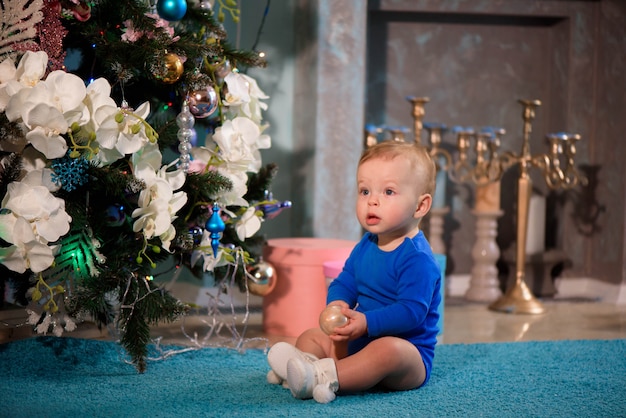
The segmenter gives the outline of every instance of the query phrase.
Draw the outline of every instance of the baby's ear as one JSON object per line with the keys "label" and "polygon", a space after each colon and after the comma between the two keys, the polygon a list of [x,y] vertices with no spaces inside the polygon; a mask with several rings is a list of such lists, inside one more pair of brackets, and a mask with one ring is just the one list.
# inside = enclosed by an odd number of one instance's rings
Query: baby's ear
{"label": "baby's ear", "polygon": [[414,218],[418,219],[424,217],[429,211],[432,205],[432,195],[427,193],[420,196],[419,201],[414,214]]}

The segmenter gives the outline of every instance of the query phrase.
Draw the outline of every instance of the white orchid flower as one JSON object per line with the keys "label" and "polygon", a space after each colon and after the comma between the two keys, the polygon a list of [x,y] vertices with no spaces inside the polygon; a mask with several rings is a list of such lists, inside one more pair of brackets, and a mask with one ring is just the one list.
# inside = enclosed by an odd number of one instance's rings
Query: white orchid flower
{"label": "white orchid flower", "polygon": [[25,136],[29,143],[36,149],[42,153],[49,159],[61,158],[66,154],[68,147],[65,139],[62,135],[67,133],[69,126],[61,113],[55,108],[44,103],[41,103],[30,109],[24,116],[24,123],[31,128]]}
{"label": "white orchid flower", "polygon": [[113,114],[117,113],[117,106],[114,100],[110,97],[111,93],[111,87],[108,81],[104,78],[99,78],[88,84],[86,91],[86,95],[84,99],[84,103],[90,114],[90,118],[87,124],[82,128],[86,131],[81,134],[85,136],[97,131],[103,121]]}
{"label": "white orchid flower", "polygon": [[[9,269],[18,273],[24,273],[28,268],[35,273],[42,272],[52,265],[54,261],[54,254],[56,247],[51,247],[38,241],[27,222],[21,217],[10,227],[14,234],[22,237],[25,241],[19,241],[15,244],[5,248],[0,248],[0,262]],[[11,215],[2,214],[0,217],[0,236],[6,240],[6,234],[4,234],[7,227],[5,220]]]}
{"label": "white orchid flower", "polygon": [[[54,196],[50,192],[45,186],[36,183],[37,179],[35,176],[26,178],[36,184],[29,184],[27,181],[17,182],[13,182],[8,185],[7,192],[2,202],[2,207],[11,211],[11,214],[16,218],[23,218],[31,224],[33,231],[40,240],[45,243],[56,241],[62,236],[68,233],[70,228],[71,217],[65,212],[65,202],[61,199]],[[14,243],[14,241],[8,241]]]}
{"label": "white orchid flower", "polygon": [[140,197],[139,207],[133,211],[132,218],[138,218],[133,225],[133,230],[136,232],[142,231],[146,238],[150,239],[166,232],[171,224],[171,218],[168,209],[168,202],[173,193],[166,181],[156,181],[141,192]]}
{"label": "white orchid flower", "polygon": [[187,200],[186,194],[181,191],[174,193],[166,180],[160,178],[156,180],[140,193],[139,207],[133,211],[132,218],[138,218],[133,225],[133,230],[136,232],[142,231],[146,239],[150,239],[157,236],[161,238],[163,248],[169,251],[169,244],[173,238],[173,232],[172,221],[176,218],[175,214],[183,207]]}
{"label": "white orchid flower", "polygon": [[220,156],[226,163],[229,167],[229,170],[236,170],[258,172],[261,165],[260,157],[256,152],[260,146],[265,147],[268,145],[266,139],[269,137],[261,135],[260,129],[254,122],[247,118],[243,117],[237,117],[231,121],[229,120],[225,121],[222,126],[218,127],[212,137],[213,141],[219,146]]}
{"label": "white orchid flower", "polygon": [[24,88],[30,88],[39,83],[45,74],[48,60],[47,54],[42,51],[35,52],[27,51],[22,57],[17,67],[12,59],[8,58],[0,64],[0,111],[4,110],[8,103],[9,98]]}
{"label": "white orchid flower", "polygon": [[156,172],[160,169],[162,162],[162,155],[157,144],[148,144],[131,156],[131,166],[135,177],[142,180],[149,180],[157,176]]}
{"label": "white orchid flower", "polygon": [[22,89],[11,97],[6,108],[6,115],[9,120],[23,123],[28,130],[26,138],[32,145],[49,159],[59,158],[65,155],[67,148],[66,140],[62,135],[66,135],[72,123],[85,123],[88,119],[88,112],[82,102],[86,93],[86,89],[81,79],[75,75],[59,71],[54,71],[45,80],[30,88]]}
{"label": "white orchid flower", "polygon": [[142,231],[146,240],[158,236],[164,249],[169,250],[171,242],[175,236],[175,230],[171,223],[176,219],[177,213],[187,201],[187,194],[181,191],[175,192],[183,186],[185,179],[184,172],[179,169],[170,171],[169,169],[177,163],[175,162],[161,167],[161,154],[157,145],[147,145],[145,148],[131,157],[134,176],[146,183],[146,188],[139,193],[138,208],[133,211],[132,217],[137,219],[133,225],[133,230],[137,232]]}
{"label": "white orchid flower", "polygon": [[0,262],[14,271],[23,272],[28,268],[35,272],[43,271],[51,265],[54,260],[54,247],[49,247],[48,243],[56,241],[69,232],[71,218],[65,211],[65,203],[62,199],[54,197],[45,186],[41,185],[41,177],[36,175],[27,175],[23,182],[13,182],[8,185],[7,192],[2,202],[2,206],[5,211],[0,216],[0,237],[14,246],[0,252]]}
{"label": "white orchid flower", "polygon": [[28,147],[23,154],[23,169],[24,175],[21,182],[33,186],[44,186],[52,193],[58,191],[61,187],[60,185],[53,181],[53,170],[45,166],[45,162],[36,156],[40,155],[34,148]]}
{"label": "white orchid flower", "polygon": [[149,102],[145,102],[134,111],[130,111],[126,109],[118,109],[113,113],[110,108],[100,109],[107,115],[102,118],[101,123],[97,130],[97,141],[100,147],[105,153],[104,160],[102,156],[97,157],[104,163],[108,163],[112,162],[107,156],[106,151],[112,151],[109,156],[119,155],[118,159],[125,155],[132,154],[140,150],[142,147],[151,142],[146,131],[145,120],[150,112],[150,106]]}
{"label": "white orchid flower", "polygon": [[[54,106],[63,114],[69,125],[76,123],[83,125],[89,121],[90,116],[84,102],[87,93],[87,89],[82,79],[76,75],[59,70],[50,73],[42,83],[41,83],[46,89],[48,103]],[[33,88],[32,94],[39,91],[39,84]]]}
{"label": "white orchid flower", "polygon": [[21,171],[19,177],[22,181],[33,184],[35,183],[26,179],[27,176],[32,176],[38,179],[38,184],[44,185],[49,190],[52,192],[59,190],[60,186],[52,180],[53,170],[47,167],[48,161],[43,154],[32,147],[26,147],[21,154]]}
{"label": "white orchid flower", "polygon": [[48,60],[48,56],[46,52],[42,51],[32,52],[34,51],[27,51],[20,60],[15,73],[15,79],[23,86],[28,87],[32,87],[37,84],[44,76],[47,68]]}
{"label": "white orchid flower", "polygon": [[[192,150],[192,165],[195,171],[203,170],[212,159],[212,167],[222,175],[230,180],[232,184],[232,188],[219,194],[216,199],[221,205],[226,206],[232,205],[245,207],[249,204],[243,197],[247,192],[248,171],[258,172],[261,165],[260,154],[256,148],[259,142],[260,132],[258,126],[248,119],[243,117],[238,117],[231,121],[227,119],[221,126],[216,129],[214,134],[207,138],[207,143],[212,141],[217,147],[215,151],[207,147],[197,147]],[[216,159],[221,162],[215,163]]]}
{"label": "white orchid flower", "polygon": [[[86,93],[86,88],[83,81],[76,75],[62,71],[55,71],[49,74],[47,78],[31,88],[23,88],[13,94],[7,106],[6,111],[7,118],[12,121],[16,121],[25,120],[24,116],[30,112],[30,109],[42,103],[54,108],[63,115],[68,125],[70,125],[75,122],[82,124],[87,122],[89,118],[89,114],[83,103]],[[27,123],[26,128],[32,128]]]}
{"label": "white orchid flower", "polygon": [[262,111],[267,110],[267,104],[261,101],[269,98],[259,87],[256,81],[250,76],[236,72],[231,72],[226,76],[224,80],[228,87],[224,103],[228,107],[232,117],[243,116],[249,118],[260,126],[262,119]]}
{"label": "white orchid flower", "polygon": [[235,227],[237,235],[240,241],[244,241],[245,239],[253,236],[260,229],[261,225],[261,220],[256,214],[256,207],[249,207],[246,211],[236,223]]}
{"label": "white orchid flower", "polygon": [[227,106],[239,106],[250,101],[249,85],[244,75],[238,72],[231,72],[224,78],[224,82],[227,84],[228,90],[225,95],[224,104]]}
{"label": "white orchid flower", "polygon": [[133,213],[132,217],[141,217],[135,223],[134,230],[137,232],[143,229],[147,239],[166,233],[171,223],[176,218],[175,214],[186,204],[187,196],[183,191],[174,193],[172,186],[166,179],[159,177],[155,177],[139,195],[138,207]]}
{"label": "white orchid flower", "polygon": [[247,182],[248,178],[245,172],[237,171],[230,171],[223,167],[217,169],[218,173],[230,180],[232,184],[232,188],[226,191],[222,191],[215,199],[223,206],[239,206],[246,207],[250,204],[243,197],[247,192]]}

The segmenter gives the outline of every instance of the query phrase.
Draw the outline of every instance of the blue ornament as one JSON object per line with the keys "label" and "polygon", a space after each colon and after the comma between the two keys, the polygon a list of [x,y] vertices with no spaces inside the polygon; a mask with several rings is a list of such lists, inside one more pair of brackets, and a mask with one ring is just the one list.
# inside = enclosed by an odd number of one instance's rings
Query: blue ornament
{"label": "blue ornament", "polygon": [[51,165],[52,171],[51,178],[54,183],[60,186],[65,190],[69,192],[76,190],[77,188],[86,184],[88,179],[87,173],[89,166],[89,162],[82,157],[74,158],[67,156],[54,160]]}
{"label": "blue ornament", "polygon": [[184,16],[187,10],[187,4],[186,0],[158,0],[156,7],[159,16],[163,19],[169,21],[177,21],[181,20]]}
{"label": "blue ornament", "polygon": [[200,227],[196,226],[189,228],[189,235],[193,241],[195,245],[199,245],[201,242],[203,231]]}
{"label": "blue ornament", "polygon": [[105,212],[105,221],[108,226],[114,227],[118,227],[124,224],[126,217],[124,210],[124,206],[117,204],[115,204],[108,207]]}
{"label": "blue ornament", "polygon": [[205,229],[210,232],[211,244],[213,251],[214,257],[217,257],[217,254],[219,246],[219,241],[225,228],[225,224],[220,215],[220,210],[218,204],[214,203],[213,207],[213,211],[211,216],[208,220],[205,225]]}

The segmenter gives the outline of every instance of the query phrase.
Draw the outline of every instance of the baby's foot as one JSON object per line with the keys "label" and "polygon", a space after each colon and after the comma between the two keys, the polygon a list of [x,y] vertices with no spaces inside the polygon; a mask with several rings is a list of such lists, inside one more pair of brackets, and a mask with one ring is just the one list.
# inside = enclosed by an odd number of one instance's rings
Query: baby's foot
{"label": "baby's foot", "polygon": [[273,384],[281,384],[285,387],[287,387],[287,363],[290,359],[295,358],[311,363],[318,360],[318,358],[311,354],[303,352],[292,345],[284,342],[278,342],[271,347],[268,353],[268,362],[272,370],[269,371],[267,375],[267,382]]}

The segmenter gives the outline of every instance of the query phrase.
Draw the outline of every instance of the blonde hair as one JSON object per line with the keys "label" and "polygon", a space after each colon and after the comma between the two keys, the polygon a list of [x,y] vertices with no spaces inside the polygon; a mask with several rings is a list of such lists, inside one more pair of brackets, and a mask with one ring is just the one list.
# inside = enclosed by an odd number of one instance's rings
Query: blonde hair
{"label": "blonde hair", "polygon": [[369,160],[378,158],[391,160],[400,156],[408,159],[419,183],[418,185],[420,194],[427,193],[434,196],[436,181],[436,166],[427,149],[423,146],[419,144],[388,140],[379,143],[365,149],[359,161],[358,166]]}

